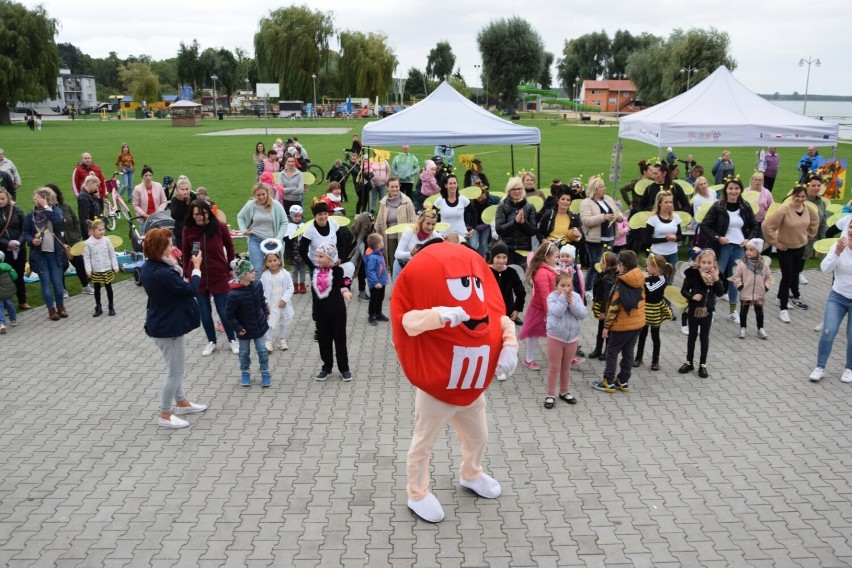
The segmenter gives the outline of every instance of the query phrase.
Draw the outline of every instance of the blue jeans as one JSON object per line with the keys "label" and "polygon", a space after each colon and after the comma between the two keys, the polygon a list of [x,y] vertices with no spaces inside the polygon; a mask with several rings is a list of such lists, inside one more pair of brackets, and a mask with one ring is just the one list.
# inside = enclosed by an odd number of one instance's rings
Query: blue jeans
{"label": "blue jeans", "polygon": [[264,258],[265,256],[262,251],[260,245],[263,239],[252,234],[248,237],[248,251],[251,264],[258,273],[262,272],[263,268]]}
{"label": "blue jeans", "polygon": [[727,291],[729,304],[734,305],[738,303],[738,299],[739,293],[731,278],[735,266],[737,261],[743,258],[744,254],[744,248],[739,246],[739,244],[730,243],[721,246],[718,262],[720,273],[728,283]]}
{"label": "blue jeans", "polygon": [[4,313],[7,309],[10,321],[16,321],[16,311],[12,299],[2,300],[2,305],[0,305],[0,324],[5,323],[5,317]]}
{"label": "blue jeans", "polygon": [[42,252],[42,264],[39,279],[41,291],[45,304],[49,308],[54,307],[54,301],[56,306],[64,306],[64,272],[59,262],[58,254],[65,254],[63,250],[59,252]]}
{"label": "blue jeans", "polygon": [[252,339],[239,339],[239,354],[240,370],[243,374],[249,372],[251,361],[250,353],[251,343],[254,342],[255,347],[258,357],[261,373],[269,372],[269,356],[265,346],[264,337]]}
{"label": "blue jeans", "polygon": [[484,229],[479,230],[475,228],[469,242],[470,247],[477,251],[483,258],[487,258],[488,250],[488,246],[490,242],[491,234],[491,227],[489,226]]}
{"label": "blue jeans", "polygon": [[[122,187],[126,187],[126,195],[125,199],[126,203],[130,204],[134,187],[133,183],[134,179],[134,174],[131,170],[130,172],[125,172],[120,175],[121,183]],[[120,186],[119,193],[123,195]]]}
{"label": "blue jeans", "polygon": [[[211,294],[208,292],[196,296],[200,310],[201,320],[208,341],[216,343],[216,332],[212,316],[210,301]],[[223,326],[228,342],[236,338],[235,333],[227,321],[226,316],[227,293],[218,294],[212,295],[216,308],[217,313]]]}
{"label": "blue jeans", "polygon": [[386,186],[374,186],[370,191],[369,201],[370,203],[370,211],[375,212],[377,211],[376,207],[378,202],[385,196],[386,192]]}
{"label": "blue jeans", "polygon": [[586,240],[585,244],[588,260],[588,266],[586,266],[586,275],[585,290],[589,291],[593,290],[594,283],[596,278],[596,272],[594,268],[595,264],[601,261],[603,253],[603,243],[591,243]]}
{"label": "blue jeans", "polygon": [[824,314],[823,329],[820,335],[818,346],[817,367],[825,368],[833,346],[833,342],[844,317],[848,316],[846,333],[847,339],[845,368],[852,368],[852,324],[852,299],[843,296],[832,290],[828,297]]}
{"label": "blue jeans", "polygon": [[678,261],[678,253],[677,252],[667,255],[660,255],[672,266],[673,272],[672,277],[666,278],[667,285],[671,285],[673,280],[674,270]]}

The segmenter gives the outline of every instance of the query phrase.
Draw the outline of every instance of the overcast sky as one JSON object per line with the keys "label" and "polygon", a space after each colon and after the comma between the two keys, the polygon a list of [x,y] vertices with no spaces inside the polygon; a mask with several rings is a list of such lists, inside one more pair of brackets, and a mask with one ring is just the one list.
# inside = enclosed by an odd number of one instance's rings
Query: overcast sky
{"label": "overcast sky", "polygon": [[[811,3],[791,0],[727,2],[700,0],[676,3],[662,0],[622,1],[595,4],[573,0],[540,0],[536,2],[497,0],[465,0],[445,2],[417,0],[372,1],[310,0],[311,9],[333,12],[335,29],[385,33],[400,63],[394,76],[405,76],[412,65],[424,70],[429,50],[442,40],[450,41],[463,76],[471,87],[481,84],[474,65],[481,63],[476,43],[476,33],[492,20],[517,15],[529,21],[543,38],[546,49],[560,59],[565,40],[603,29],[612,37],[617,29],[626,29],[635,35],[646,31],[667,38],[672,29],[714,26],[731,35],[733,56],[739,64],[733,75],[749,89],[761,93],[805,91],[807,68],[797,66],[801,58],[819,58],[823,65],[811,68],[809,94],[852,95],[852,42],[850,6],[840,0],[823,0]],[[203,50],[208,47],[243,48],[253,55],[253,39],[260,19],[279,6],[266,0],[205,0],[201,1],[149,0],[129,4],[109,0],[22,0],[26,6],[42,5],[60,24],[57,43],[70,42],[92,57],[104,57],[113,50],[121,57],[146,54],[157,60],[176,56],[180,41],[190,44],[196,38]]]}

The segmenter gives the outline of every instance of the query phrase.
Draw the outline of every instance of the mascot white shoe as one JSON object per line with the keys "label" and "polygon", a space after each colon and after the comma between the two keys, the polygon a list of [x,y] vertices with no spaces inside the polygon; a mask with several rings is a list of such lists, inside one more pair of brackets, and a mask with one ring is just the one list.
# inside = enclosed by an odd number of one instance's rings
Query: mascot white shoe
{"label": "mascot white shoe", "polygon": [[452,243],[429,243],[416,253],[401,272],[394,287],[391,304],[394,345],[405,375],[416,388],[413,436],[407,458],[409,508],[422,519],[434,523],[444,520],[444,512],[438,500],[429,490],[429,464],[434,443],[448,422],[452,423],[460,440],[462,457],[460,484],[485,498],[497,498],[502,490],[498,482],[483,472],[481,463],[488,439],[485,392],[495,375],[511,375],[517,367],[517,343],[514,324],[505,314],[505,307],[496,281],[482,257],[467,247]]}

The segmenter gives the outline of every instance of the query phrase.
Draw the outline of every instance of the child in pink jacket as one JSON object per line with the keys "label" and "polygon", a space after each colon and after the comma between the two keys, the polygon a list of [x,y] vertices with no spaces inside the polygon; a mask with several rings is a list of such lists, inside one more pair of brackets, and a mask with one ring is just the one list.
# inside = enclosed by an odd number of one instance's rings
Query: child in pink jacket
{"label": "child in pink jacket", "polygon": [[538,339],[546,337],[547,297],[555,290],[556,268],[559,252],[558,246],[550,241],[545,241],[538,248],[529,264],[526,273],[526,282],[532,285],[532,298],[526,312],[526,316],[518,338],[527,340],[524,364],[527,368],[536,371],[540,370],[540,366],[535,361]]}

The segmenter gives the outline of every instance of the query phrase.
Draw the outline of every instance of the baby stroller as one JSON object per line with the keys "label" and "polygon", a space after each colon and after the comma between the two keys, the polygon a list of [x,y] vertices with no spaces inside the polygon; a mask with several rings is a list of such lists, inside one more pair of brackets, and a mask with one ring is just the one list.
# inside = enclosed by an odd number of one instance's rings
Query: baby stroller
{"label": "baby stroller", "polygon": [[[173,232],[175,223],[169,211],[158,211],[149,216],[142,225],[142,236],[136,230],[134,239],[132,234],[134,251],[142,253],[142,242],[144,235],[150,230],[156,228],[164,228]],[[141,286],[141,272],[144,262],[144,258],[141,262],[134,263],[132,268],[133,278],[137,286]],[[131,231],[135,231],[135,224],[131,219]]]}

